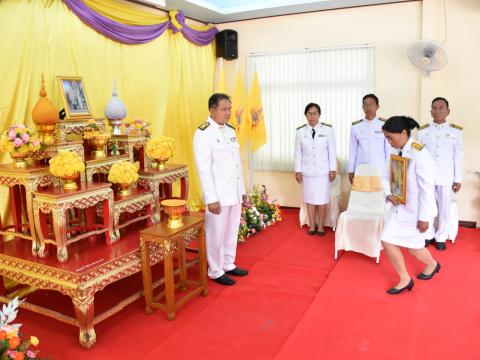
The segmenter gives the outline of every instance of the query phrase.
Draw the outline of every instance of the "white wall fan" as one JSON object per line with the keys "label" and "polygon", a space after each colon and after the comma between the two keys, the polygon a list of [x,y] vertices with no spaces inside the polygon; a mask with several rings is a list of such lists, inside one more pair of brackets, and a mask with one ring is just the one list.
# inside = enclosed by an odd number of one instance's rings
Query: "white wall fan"
{"label": "white wall fan", "polygon": [[423,40],[415,43],[411,45],[408,49],[407,54],[409,59],[411,63],[421,69],[423,75],[428,76],[432,70],[433,71],[438,70],[442,68],[447,64],[448,60],[447,54],[445,50],[441,44],[435,41],[431,40]]}

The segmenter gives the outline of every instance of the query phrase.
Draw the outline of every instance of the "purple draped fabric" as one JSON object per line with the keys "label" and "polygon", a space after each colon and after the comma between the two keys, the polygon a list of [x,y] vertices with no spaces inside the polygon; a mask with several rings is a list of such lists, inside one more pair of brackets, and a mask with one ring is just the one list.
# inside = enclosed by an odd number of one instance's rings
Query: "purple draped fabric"
{"label": "purple draped fabric", "polygon": [[167,28],[171,30],[175,33],[181,31],[184,37],[190,41],[198,45],[206,45],[211,43],[214,39],[215,35],[218,31],[214,26],[206,31],[197,31],[189,27],[185,23],[185,17],[181,12],[177,12],[176,19],[182,26],[180,30],[175,27],[170,20],[162,24],[154,25],[137,26],[124,24],[114,21],[99,14],[89,7],[81,0],[63,0],[67,7],[81,19],[85,23],[103,35],[118,42],[126,44],[141,44],[149,42],[153,40],[164,33]]}

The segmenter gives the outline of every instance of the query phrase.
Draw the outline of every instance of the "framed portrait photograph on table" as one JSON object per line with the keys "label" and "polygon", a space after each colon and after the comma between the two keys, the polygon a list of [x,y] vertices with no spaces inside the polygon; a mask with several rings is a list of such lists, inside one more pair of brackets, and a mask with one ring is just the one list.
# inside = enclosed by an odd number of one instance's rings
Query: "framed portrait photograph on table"
{"label": "framed portrait photograph on table", "polygon": [[91,117],[91,111],[87,97],[83,80],[81,77],[59,76],[57,78],[59,83],[64,104],[67,118],[71,119],[80,118]]}
{"label": "framed portrait photograph on table", "polygon": [[407,178],[407,174],[408,158],[398,156],[394,155],[391,155],[390,160],[390,189],[393,196],[398,199],[401,204],[406,204]]}

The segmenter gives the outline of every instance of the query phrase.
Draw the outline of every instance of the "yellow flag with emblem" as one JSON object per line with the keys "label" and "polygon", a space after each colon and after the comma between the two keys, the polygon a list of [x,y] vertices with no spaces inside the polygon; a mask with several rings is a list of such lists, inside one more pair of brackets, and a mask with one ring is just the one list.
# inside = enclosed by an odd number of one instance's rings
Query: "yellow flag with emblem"
{"label": "yellow flag with emblem", "polygon": [[241,76],[240,71],[238,71],[234,89],[232,96],[232,110],[230,119],[229,123],[235,127],[237,136],[240,146],[243,146],[247,140],[248,136],[248,127],[246,123],[247,103],[247,92],[243,80]]}
{"label": "yellow flag with emblem", "polygon": [[253,81],[248,100],[248,106],[247,121],[249,128],[251,147],[251,151],[253,152],[266,143],[266,131],[264,119],[264,113],[261,99],[261,95],[260,88],[257,71],[255,70]]}

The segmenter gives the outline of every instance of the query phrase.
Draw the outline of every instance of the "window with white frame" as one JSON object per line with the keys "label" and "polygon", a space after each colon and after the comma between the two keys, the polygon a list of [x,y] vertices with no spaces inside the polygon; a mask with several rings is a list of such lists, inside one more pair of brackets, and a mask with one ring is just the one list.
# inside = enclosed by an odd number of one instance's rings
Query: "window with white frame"
{"label": "window with white frame", "polygon": [[362,97],[366,94],[373,92],[374,84],[374,46],[360,46],[356,47],[323,49],[310,49],[288,52],[250,54],[247,58],[247,78],[252,79],[255,68],[258,73],[264,110],[267,135],[267,143],[256,151],[251,157],[249,164],[250,170],[283,171],[293,171],[293,159],[296,128],[305,123],[304,108],[310,102],[319,104],[321,108],[321,116],[320,121],[332,124],[335,133],[337,156],[340,162],[342,172],[345,172],[348,162],[349,133],[352,121],[363,118],[362,105]]}

